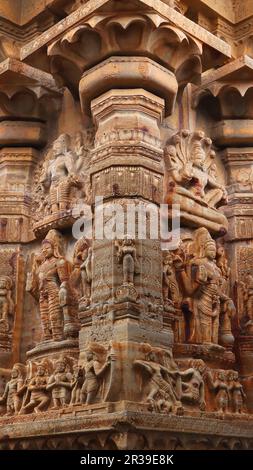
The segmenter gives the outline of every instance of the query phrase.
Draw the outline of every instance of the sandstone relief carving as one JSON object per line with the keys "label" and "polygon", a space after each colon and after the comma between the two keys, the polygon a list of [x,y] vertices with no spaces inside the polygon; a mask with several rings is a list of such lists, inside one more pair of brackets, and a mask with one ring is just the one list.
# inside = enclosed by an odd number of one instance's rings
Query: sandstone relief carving
{"label": "sandstone relief carving", "polygon": [[175,265],[177,261],[181,261],[180,256],[176,252],[168,251],[163,250],[163,297],[165,308],[167,303],[170,303],[176,307],[180,307],[181,294],[177,278],[176,268]]}
{"label": "sandstone relief carving", "polygon": [[227,222],[225,217],[216,209],[221,205],[226,203],[227,199],[227,195],[225,187],[218,181],[215,160],[215,154],[211,148],[212,142],[209,138],[205,137],[204,133],[200,131],[192,133],[187,130],[182,130],[176,134],[166,143],[164,151],[165,177],[165,201],[170,204],[180,204],[181,216],[185,224],[198,227],[204,226],[212,231],[224,233],[227,227]]}
{"label": "sandstone relief carving", "polygon": [[182,382],[182,389],[181,396],[182,402],[187,403],[191,405],[197,405],[200,410],[203,411],[206,409],[205,392],[204,376],[206,369],[205,363],[201,360],[194,360],[190,362],[191,367],[180,373]]}
{"label": "sandstone relief carving", "polygon": [[123,282],[121,286],[117,289],[116,296],[118,300],[123,301],[136,301],[138,297],[138,294],[134,284],[136,275],[139,274],[139,262],[137,258],[137,252],[135,242],[127,234],[123,240],[116,240],[115,244],[117,251],[117,255],[118,263],[122,264],[123,278]]}
{"label": "sandstone relief carving", "polygon": [[[93,144],[94,134],[93,129],[87,129],[85,132],[77,132],[72,138],[67,134],[62,134],[55,140],[44,161],[38,168],[35,173],[33,189],[33,201],[31,210],[35,222],[34,227],[35,233],[43,232],[53,224],[53,229],[72,222],[76,216],[75,212],[78,213],[78,207],[82,204],[90,204],[91,196],[91,191],[89,179],[90,151]],[[67,219],[63,221],[64,217],[70,217],[69,223]]]}
{"label": "sandstone relief carving", "polygon": [[240,281],[239,288],[239,295],[241,295],[241,304],[243,308],[242,316],[241,321],[241,329],[244,334],[253,334],[253,277],[251,274],[247,274],[244,279],[246,281]]}
{"label": "sandstone relief carving", "polygon": [[146,356],[145,360],[137,360],[134,362],[134,366],[140,368],[144,376],[146,373],[149,391],[145,397],[145,401],[149,406],[152,411],[169,413],[170,412],[174,412],[178,414],[183,414],[183,408],[180,400],[181,396],[181,382],[180,375],[172,360],[172,364],[168,364],[167,367],[161,364],[154,351],[150,351]]}
{"label": "sandstone relief carving", "polygon": [[49,377],[47,387],[47,391],[51,392],[52,396],[52,401],[53,405],[52,409],[56,409],[64,407],[70,402],[71,394],[72,383],[73,377],[71,372],[69,369],[69,364],[70,360],[63,356],[58,359],[55,363],[54,370],[51,376]]}
{"label": "sandstone relief carving", "polygon": [[76,243],[74,248],[73,261],[73,269],[70,277],[70,281],[72,285],[76,291],[81,307],[88,307],[90,303],[91,299],[92,270],[92,247],[90,241],[84,238],[80,238]]}
{"label": "sandstone relief carving", "polygon": [[22,297],[20,280],[22,275],[21,272],[21,265],[22,261],[20,251],[19,249],[1,249],[0,254],[0,352],[9,353],[13,350],[13,338],[15,327],[18,321],[18,317],[21,313],[21,297]]}
{"label": "sandstone relief carving", "polygon": [[81,390],[81,396],[82,402],[88,405],[94,402],[100,387],[101,387],[101,379],[106,371],[110,365],[110,357],[108,357],[103,365],[100,364],[96,356],[95,352],[90,349],[86,350],[86,360],[83,366],[84,376],[84,381]]}
{"label": "sandstone relief carving", "polygon": [[[130,0],[126,2],[101,0],[50,0],[46,1],[0,0],[0,262],[0,449],[98,449],[102,450],[249,449],[253,447],[253,215],[252,61],[253,7],[250,1]],[[113,239],[115,217],[110,212],[112,203],[120,204],[124,234]],[[180,235],[164,235],[160,222],[166,221],[168,232],[174,227],[173,208],[180,214]],[[135,230],[128,226],[130,207],[135,210]],[[146,211],[146,221],[140,214],[139,207]]]}
{"label": "sandstone relief carving", "polygon": [[213,393],[215,394],[215,399],[216,411],[223,417],[227,414],[241,414],[247,411],[245,404],[246,395],[243,388],[242,384],[240,383],[239,376],[237,371],[229,370],[221,370],[213,371],[209,370],[206,377],[206,381],[209,389]]}
{"label": "sandstone relief carving", "polygon": [[76,315],[77,300],[69,282],[70,268],[69,264],[63,255],[63,240],[61,234],[53,228],[47,235],[43,241],[41,250],[39,254],[35,255],[33,262],[32,271],[28,276],[27,283],[27,290],[38,300],[39,304],[41,321],[43,332],[43,340],[50,340],[59,341],[63,340],[65,336],[72,336],[77,334],[78,330]]}
{"label": "sandstone relief carving", "polygon": [[22,364],[14,364],[11,374],[11,379],[7,383],[3,395],[0,399],[0,404],[5,406],[6,411],[7,415],[17,415],[19,412],[22,405],[22,400],[23,394],[26,388],[25,386],[26,370],[26,366]]}
{"label": "sandstone relief carving", "polygon": [[113,355],[109,352],[106,356],[104,349],[94,344],[86,350],[84,362],[79,363],[73,358],[62,355],[56,359],[44,359],[38,362],[29,362],[27,366],[20,364],[15,364],[12,371],[10,381],[7,382],[3,395],[0,399],[0,403],[5,409],[7,416],[28,414],[33,413],[41,413],[78,405],[82,407],[101,401],[103,398],[99,392],[103,384],[104,377],[114,359]]}
{"label": "sandstone relief carving", "polygon": [[[22,407],[19,413],[22,414],[26,414],[34,412],[39,413],[45,411],[48,407],[50,403],[51,399],[50,395],[47,390],[49,375],[52,369],[52,364],[46,359],[37,364],[30,364],[31,371],[27,373],[26,386],[25,384],[26,391],[23,397]],[[31,373],[32,377],[28,378]]]}
{"label": "sandstone relief carving", "polygon": [[12,297],[12,280],[9,276],[5,276],[1,275],[0,278],[0,329],[1,333],[9,333],[13,321],[14,311],[14,303]]}
{"label": "sandstone relief carving", "polygon": [[234,339],[231,330],[231,319],[235,313],[235,307],[233,301],[228,297],[226,284],[227,280],[222,274],[222,270],[218,267],[216,261],[217,251],[216,244],[206,228],[199,228],[194,233],[192,241],[185,250],[185,254],[176,260],[176,266],[177,273],[180,284],[183,288],[184,296],[181,306],[184,313],[186,341],[199,344],[209,343],[218,344],[219,340],[226,346],[233,345]]}
{"label": "sandstone relief carving", "polygon": [[145,391],[143,398],[152,412],[184,414],[189,412],[193,409],[202,412],[207,410],[212,411],[206,402],[206,379],[208,368],[202,359],[186,360],[179,360],[179,365],[174,361],[171,351],[153,350],[146,354],[145,360],[134,360],[134,368],[140,371],[142,379],[142,386]]}

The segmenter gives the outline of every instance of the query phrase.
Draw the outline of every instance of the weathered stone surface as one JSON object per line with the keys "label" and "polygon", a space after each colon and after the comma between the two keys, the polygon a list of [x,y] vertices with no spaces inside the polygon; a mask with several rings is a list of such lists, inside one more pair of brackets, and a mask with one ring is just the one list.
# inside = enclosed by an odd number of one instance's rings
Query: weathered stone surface
{"label": "weathered stone surface", "polygon": [[[139,0],[126,2],[107,0],[0,1],[0,56],[0,445],[0,449],[219,449],[253,449],[253,161],[252,104],[253,52],[251,42],[253,27],[253,11],[249,2],[208,0]],[[175,208],[180,217],[180,231],[175,229]]]}

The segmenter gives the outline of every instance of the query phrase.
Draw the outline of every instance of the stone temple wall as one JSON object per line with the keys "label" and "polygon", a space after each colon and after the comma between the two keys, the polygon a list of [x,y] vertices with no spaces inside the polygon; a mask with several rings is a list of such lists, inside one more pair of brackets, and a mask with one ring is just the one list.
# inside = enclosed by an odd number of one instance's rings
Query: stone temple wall
{"label": "stone temple wall", "polygon": [[252,2],[227,1],[191,0],[46,0],[42,1],[0,0],[0,449],[144,449],[253,449],[253,118],[251,102],[253,95]]}

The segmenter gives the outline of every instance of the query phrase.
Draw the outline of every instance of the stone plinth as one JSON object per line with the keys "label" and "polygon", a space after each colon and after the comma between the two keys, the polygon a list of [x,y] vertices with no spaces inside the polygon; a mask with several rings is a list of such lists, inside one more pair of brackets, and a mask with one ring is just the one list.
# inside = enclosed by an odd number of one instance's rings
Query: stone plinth
{"label": "stone plinth", "polygon": [[[169,450],[228,450],[239,449],[244,450],[252,448],[253,430],[252,420],[241,418],[237,422],[233,419],[218,420],[210,416],[167,416],[149,412],[142,406],[125,401],[119,404],[105,404],[99,407],[92,406],[86,411],[75,409],[66,414],[54,412],[46,414],[35,415],[31,423],[29,416],[15,418],[15,429],[13,429],[13,418],[6,419],[1,421],[1,441],[0,446],[1,450],[14,449],[26,449],[33,450],[42,448],[46,450],[57,449],[81,450],[85,448],[101,450]],[[11,434],[11,439],[4,438]]]}

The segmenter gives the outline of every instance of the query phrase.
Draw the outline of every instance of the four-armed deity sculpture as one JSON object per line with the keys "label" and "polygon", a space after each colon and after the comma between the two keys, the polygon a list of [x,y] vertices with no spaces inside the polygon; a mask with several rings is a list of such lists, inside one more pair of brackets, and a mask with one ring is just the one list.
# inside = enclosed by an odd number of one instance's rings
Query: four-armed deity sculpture
{"label": "four-armed deity sculpture", "polygon": [[164,155],[165,173],[164,184],[165,202],[170,205],[179,203],[180,207],[181,220],[188,226],[199,227],[203,226],[210,230],[225,234],[227,227],[227,221],[225,216],[221,212],[217,210],[219,206],[226,203],[227,199],[227,194],[224,186],[217,180],[216,164],[214,160],[215,155],[211,147],[212,141],[205,137],[204,133],[200,131],[193,133],[187,130],[182,130],[172,137],[165,146]]}
{"label": "four-armed deity sculpture", "polygon": [[231,331],[231,319],[235,310],[233,302],[224,292],[224,280],[221,269],[217,265],[216,261],[217,251],[216,244],[210,235],[206,228],[199,228],[194,232],[193,241],[189,245],[184,259],[178,259],[176,263],[176,267],[181,284],[183,289],[184,297],[182,301],[182,307],[185,317],[185,329],[186,339],[188,342],[201,344],[208,343],[218,344],[219,330],[225,330],[231,338],[227,341],[234,343]]}

